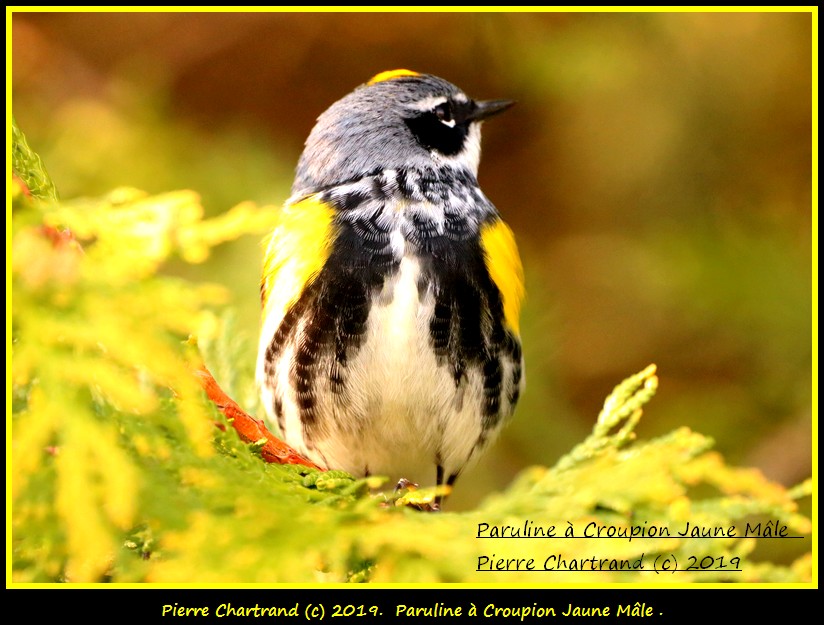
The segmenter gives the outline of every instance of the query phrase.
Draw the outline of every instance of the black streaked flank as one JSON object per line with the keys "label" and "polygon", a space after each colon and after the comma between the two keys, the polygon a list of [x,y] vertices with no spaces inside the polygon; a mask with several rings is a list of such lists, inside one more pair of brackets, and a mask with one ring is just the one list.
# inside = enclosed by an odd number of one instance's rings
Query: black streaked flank
{"label": "black streaked flank", "polygon": [[280,430],[281,434],[283,434],[285,426],[285,421],[283,409],[283,404],[280,398],[275,398],[273,404],[274,412],[278,426]]}
{"label": "black streaked flank", "polygon": [[522,374],[522,350],[520,342],[510,333],[507,333],[505,352],[509,354],[509,358],[513,365],[511,387],[508,399],[512,407],[516,404],[520,395],[520,385]]}
{"label": "black streaked flank", "polygon": [[[503,325],[503,306],[500,293],[489,275],[479,240],[475,237],[470,240],[433,241],[431,245],[437,247],[438,253],[427,257],[422,264],[425,281],[433,286],[435,304],[429,327],[431,345],[435,353],[450,369],[457,388],[465,383],[468,368],[480,369],[483,381],[484,404],[482,410],[484,431],[494,428],[503,416],[502,396],[504,388],[502,358],[513,363],[511,380],[506,381],[517,387],[520,381],[520,348],[517,340]],[[509,391],[507,398],[509,411],[518,397],[518,391]]]}
{"label": "black streaked flank", "polygon": [[449,343],[451,332],[452,308],[451,304],[444,298],[437,298],[435,304],[433,314],[430,324],[430,335],[433,349],[436,355],[444,360],[448,355]]}
{"label": "black streaked flank", "polygon": [[265,352],[265,370],[268,376],[274,375],[274,369],[275,361],[282,351],[286,343],[293,333],[295,326],[305,311],[310,298],[306,297],[307,292],[311,292],[314,282],[307,285],[304,289],[302,294],[296,303],[291,306],[283,318]]}
{"label": "black streaked flank", "polygon": [[371,300],[382,288],[385,280],[397,271],[399,264],[388,249],[389,235],[377,220],[380,210],[367,217],[342,223],[330,255],[322,270],[286,314],[266,352],[266,370],[269,375],[273,374],[274,361],[288,341],[295,341],[296,349],[290,372],[290,384],[296,393],[299,413],[304,430],[304,438],[308,440],[326,425],[319,422],[316,407],[318,383],[322,381],[336,394],[344,395],[346,386],[346,365],[361,344],[366,332]]}
{"label": "black streaked flank", "polygon": [[305,434],[310,432],[317,423],[317,415],[315,410],[316,400],[316,391],[314,387],[314,381],[316,366],[323,346],[327,341],[331,317],[330,312],[322,307],[313,307],[297,343],[294,359],[293,366],[290,372],[290,381],[296,392],[299,411]]}
{"label": "black streaked flank", "polygon": [[484,390],[484,399],[485,403],[483,424],[484,428],[488,429],[494,426],[500,418],[500,405],[502,382],[502,373],[500,360],[497,355],[490,355],[483,364]]}

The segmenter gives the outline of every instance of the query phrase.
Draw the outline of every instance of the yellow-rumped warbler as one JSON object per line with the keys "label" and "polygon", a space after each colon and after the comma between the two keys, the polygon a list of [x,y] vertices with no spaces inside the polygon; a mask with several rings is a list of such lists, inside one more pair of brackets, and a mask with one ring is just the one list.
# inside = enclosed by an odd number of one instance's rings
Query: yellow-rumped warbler
{"label": "yellow-rumped warbler", "polygon": [[476,101],[442,78],[402,69],[380,73],[322,113],[308,138],[281,221],[267,244],[262,281],[263,320],[257,371],[266,410],[288,444],[322,467],[345,470],[359,476],[374,474],[452,485],[467,463],[488,445],[513,411],[525,383],[518,320],[524,289],[521,263],[512,232],[478,186],[481,121],[512,106],[509,100]]}

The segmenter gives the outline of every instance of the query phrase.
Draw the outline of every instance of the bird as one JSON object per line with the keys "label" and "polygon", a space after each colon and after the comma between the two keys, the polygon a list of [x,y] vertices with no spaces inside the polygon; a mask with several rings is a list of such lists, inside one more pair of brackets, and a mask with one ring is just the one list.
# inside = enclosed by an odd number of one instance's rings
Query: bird
{"label": "bird", "polygon": [[478,184],[482,122],[512,107],[512,100],[474,100],[450,82],[430,74],[400,69],[379,73],[322,112],[310,133],[297,165],[291,193],[265,246],[261,284],[262,318],[256,375],[269,424],[276,424],[285,442],[321,468],[343,470],[361,478],[376,475],[451,489],[458,477],[493,441],[514,410],[526,384],[518,318],[524,297],[523,268],[513,233]]}

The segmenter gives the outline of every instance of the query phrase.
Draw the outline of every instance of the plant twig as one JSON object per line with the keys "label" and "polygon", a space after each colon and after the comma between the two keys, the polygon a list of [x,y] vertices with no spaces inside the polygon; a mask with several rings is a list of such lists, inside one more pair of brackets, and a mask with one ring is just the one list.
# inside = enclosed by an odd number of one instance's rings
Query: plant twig
{"label": "plant twig", "polygon": [[261,456],[265,462],[281,464],[295,464],[321,470],[322,469],[304,457],[291,447],[269,432],[262,420],[255,419],[247,413],[221,389],[205,365],[201,364],[194,371],[196,377],[209,398],[226,417],[243,440],[248,443],[258,443],[266,440],[260,449]]}

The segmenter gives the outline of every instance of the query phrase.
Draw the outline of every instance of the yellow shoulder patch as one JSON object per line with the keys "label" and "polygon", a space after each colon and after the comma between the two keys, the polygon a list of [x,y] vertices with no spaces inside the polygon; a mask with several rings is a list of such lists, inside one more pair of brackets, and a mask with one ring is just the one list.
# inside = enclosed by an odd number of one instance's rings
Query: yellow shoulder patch
{"label": "yellow shoulder patch", "polygon": [[390,70],[382,72],[372,77],[366,84],[371,85],[381,82],[391,80],[395,78],[407,76],[420,76],[421,74],[417,72],[405,69],[398,69],[394,70]]}
{"label": "yellow shoulder patch", "polygon": [[281,220],[269,238],[264,257],[261,291],[264,318],[272,314],[283,317],[288,309],[297,301],[306,285],[321,271],[329,256],[335,235],[333,224],[334,208],[321,200],[317,194],[283,208]]}
{"label": "yellow shoulder patch", "polygon": [[500,292],[502,299],[505,322],[517,335],[519,331],[519,318],[521,305],[525,294],[523,269],[513,232],[500,218],[483,225],[481,229],[481,243],[490,276]]}

